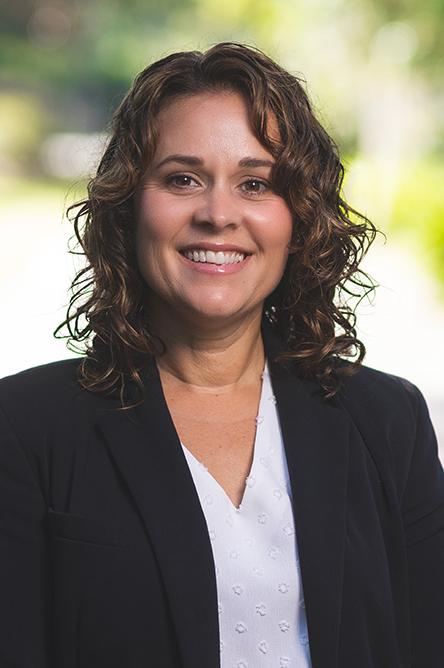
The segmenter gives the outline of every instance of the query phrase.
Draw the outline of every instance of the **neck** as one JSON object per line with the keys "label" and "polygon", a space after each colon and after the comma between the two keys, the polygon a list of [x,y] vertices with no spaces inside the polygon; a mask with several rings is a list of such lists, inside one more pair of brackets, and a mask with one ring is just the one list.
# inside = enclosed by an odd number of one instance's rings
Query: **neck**
{"label": "neck", "polygon": [[162,382],[201,392],[229,393],[257,383],[264,368],[265,356],[261,333],[261,313],[257,313],[248,319],[227,324],[203,328],[194,324],[178,322],[177,313],[173,318],[167,315],[155,320],[155,333],[164,341],[167,350],[164,354],[155,358]]}

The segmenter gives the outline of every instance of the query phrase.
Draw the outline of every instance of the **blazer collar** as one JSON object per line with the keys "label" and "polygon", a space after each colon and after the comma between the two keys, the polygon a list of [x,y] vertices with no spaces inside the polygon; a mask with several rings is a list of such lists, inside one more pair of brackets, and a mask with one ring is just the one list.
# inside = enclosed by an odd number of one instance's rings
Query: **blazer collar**
{"label": "blazer collar", "polygon": [[311,655],[313,668],[338,668],[338,651],[344,560],[349,445],[351,421],[347,413],[334,401],[323,398],[320,386],[316,382],[300,378],[289,363],[286,367],[276,363],[274,358],[282,349],[282,345],[270,327],[264,325],[263,334],[273,388],[276,399],[285,449],[292,493],[292,502],[304,595]]}
{"label": "blazer collar", "polygon": [[[109,411],[98,418],[97,424],[108,445],[110,454],[124,477],[141,517],[149,540],[156,555],[168,598],[184,668],[193,668],[197,665],[219,668],[219,639],[216,580],[213,557],[206,522],[188,465],[164,397],[156,364],[152,359],[145,375],[146,400],[143,405],[128,411]],[[263,324],[263,339],[280,420],[291,484],[293,509],[305,602],[311,656],[314,668],[338,668],[337,661],[344,554],[346,498],[350,420],[342,409],[321,398],[318,385],[300,379],[290,366],[283,368],[273,360],[282,347],[271,326]]]}

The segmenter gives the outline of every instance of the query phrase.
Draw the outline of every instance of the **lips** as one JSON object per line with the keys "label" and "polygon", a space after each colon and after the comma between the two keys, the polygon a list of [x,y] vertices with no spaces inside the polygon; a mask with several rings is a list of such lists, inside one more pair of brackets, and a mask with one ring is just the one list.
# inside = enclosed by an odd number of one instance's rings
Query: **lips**
{"label": "lips", "polygon": [[181,252],[186,258],[194,262],[218,264],[216,265],[234,264],[245,260],[246,254],[237,252],[227,252],[197,249],[189,249]]}
{"label": "lips", "polygon": [[251,253],[242,247],[230,244],[225,244],[205,242],[187,246],[180,249],[180,253],[189,260],[195,263],[210,264],[221,266],[237,264],[245,260]]}
{"label": "lips", "polygon": [[205,250],[198,247],[188,249],[180,251],[179,255],[189,268],[198,273],[217,276],[218,275],[229,275],[241,271],[248,265],[252,255],[240,253],[234,251],[228,252]]}

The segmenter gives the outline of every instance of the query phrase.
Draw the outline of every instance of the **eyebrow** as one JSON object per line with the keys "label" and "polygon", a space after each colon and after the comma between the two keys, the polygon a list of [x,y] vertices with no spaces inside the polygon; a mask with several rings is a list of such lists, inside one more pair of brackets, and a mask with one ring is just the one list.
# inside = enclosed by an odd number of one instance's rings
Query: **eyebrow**
{"label": "eyebrow", "polygon": [[[204,162],[202,159],[196,156],[177,154],[173,154],[168,156],[155,165],[156,170],[168,162],[175,162],[186,165],[195,166],[203,166]],[[238,165],[242,168],[272,167],[275,163],[271,160],[254,158],[252,157],[245,157],[239,161]]]}

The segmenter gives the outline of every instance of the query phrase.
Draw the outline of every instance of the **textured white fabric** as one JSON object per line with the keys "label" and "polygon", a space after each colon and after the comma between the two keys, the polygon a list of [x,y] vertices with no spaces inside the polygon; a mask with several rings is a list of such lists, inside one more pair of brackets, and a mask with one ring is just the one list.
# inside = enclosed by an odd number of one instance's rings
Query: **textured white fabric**
{"label": "textured white fabric", "polygon": [[257,422],[253,461],[241,505],[237,510],[223,489],[204,465],[182,444],[207,523],[216,570],[219,618],[221,668],[311,668],[305,610],[290,495],[291,491],[285,454],[274,396],[266,363],[264,373]]}

